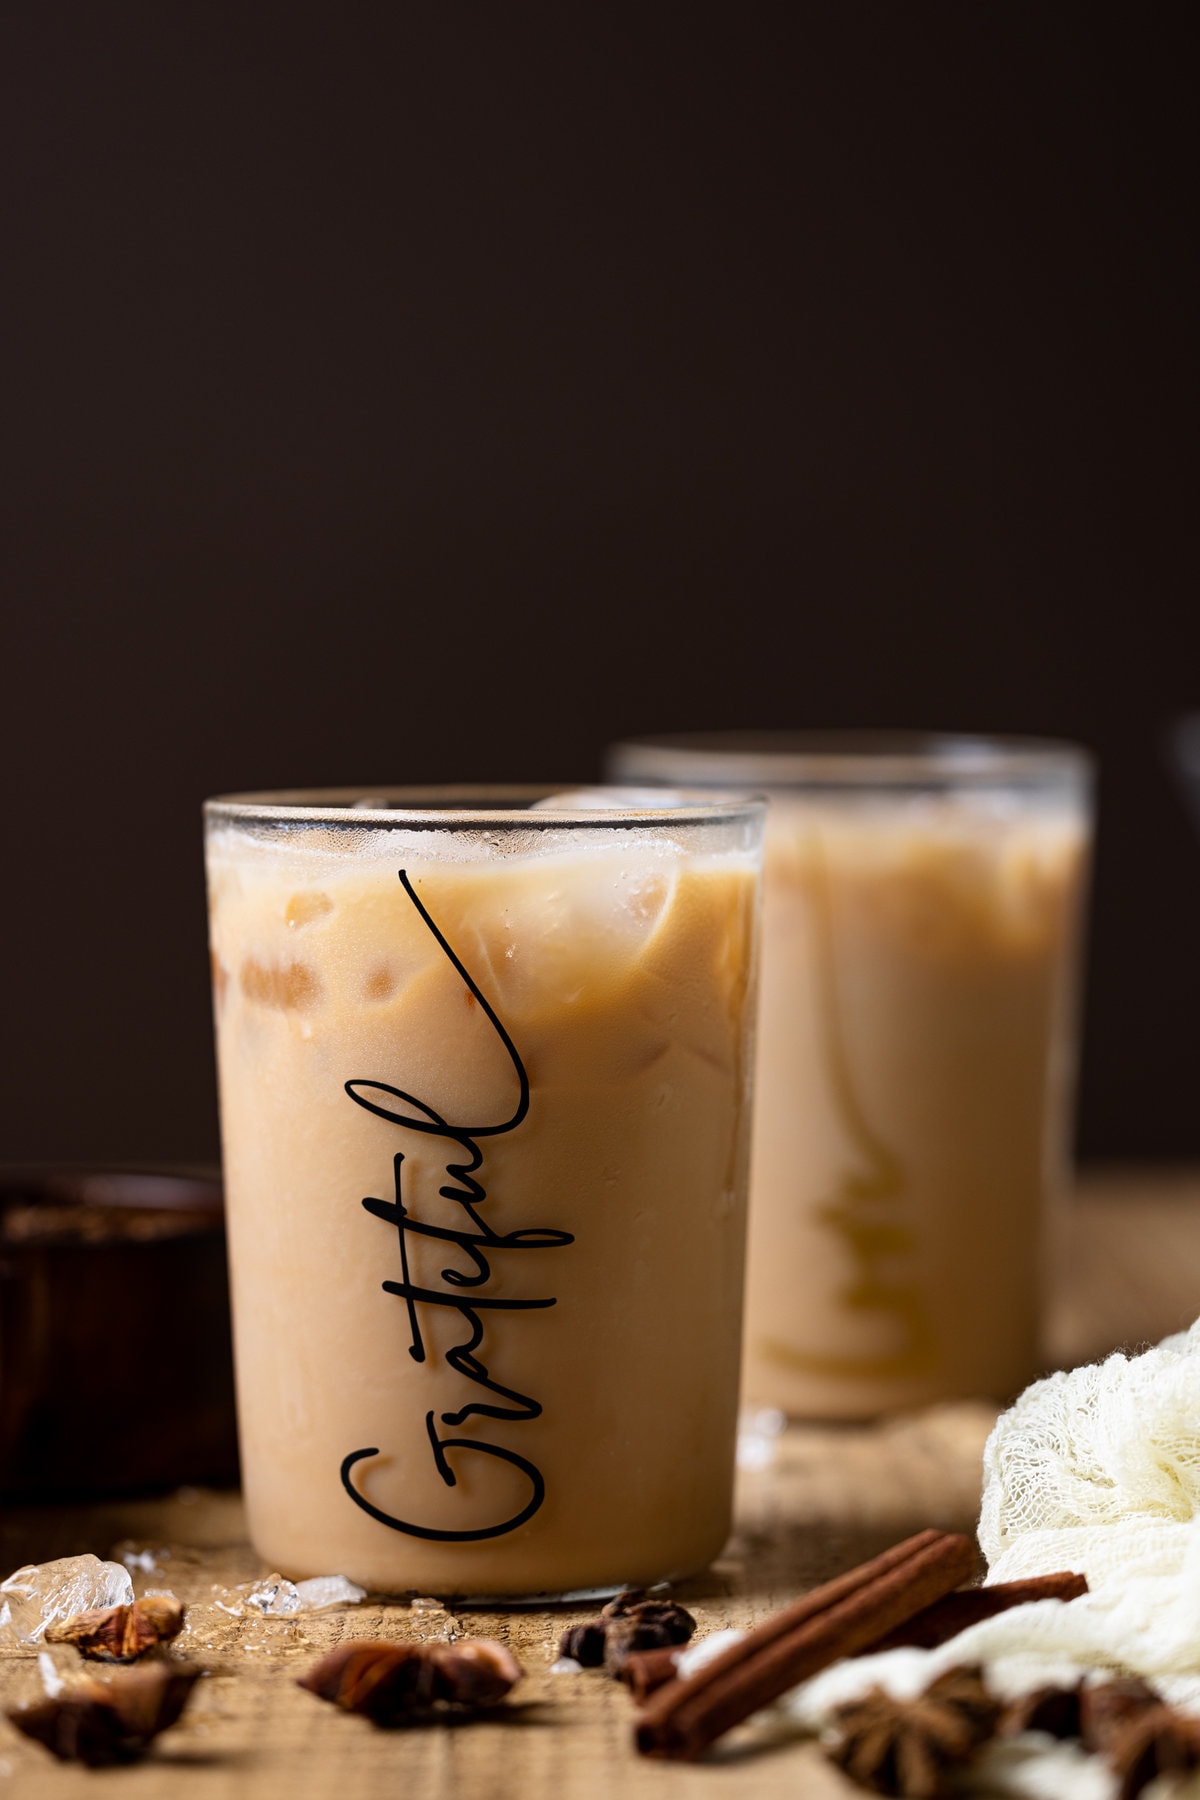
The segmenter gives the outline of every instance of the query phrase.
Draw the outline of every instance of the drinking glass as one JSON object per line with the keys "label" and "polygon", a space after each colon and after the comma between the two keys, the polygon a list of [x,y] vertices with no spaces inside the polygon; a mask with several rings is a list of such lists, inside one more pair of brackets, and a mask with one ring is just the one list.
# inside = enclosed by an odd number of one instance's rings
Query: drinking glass
{"label": "drinking glass", "polygon": [[218,1064],[243,1476],[252,1540],[269,1565],[292,1577],[339,1572],[378,1592],[510,1598],[612,1590],[700,1569],[720,1548],[728,1531],[737,1397],[763,801],[744,797],[402,789],[238,795],[205,806]]}
{"label": "drinking glass", "polygon": [[1081,931],[1091,826],[1092,762],[1080,747],[1055,742],[910,736],[731,733],[620,743],[607,758],[613,779],[748,784],[769,792],[758,1062],[752,1154],[745,1367],[746,1401],[800,1416],[857,1418],[963,1395],[1010,1398],[1040,1370],[1044,1291],[1054,1246],[1053,1217],[1069,1154]]}

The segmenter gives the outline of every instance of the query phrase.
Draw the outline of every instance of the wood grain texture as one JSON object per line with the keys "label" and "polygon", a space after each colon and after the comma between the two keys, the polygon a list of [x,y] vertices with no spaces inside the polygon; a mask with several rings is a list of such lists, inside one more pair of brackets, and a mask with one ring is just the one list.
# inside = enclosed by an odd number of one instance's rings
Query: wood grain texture
{"label": "wood grain texture", "polygon": [[[855,1792],[810,1743],[769,1739],[752,1727],[735,1734],[701,1766],[684,1768],[638,1759],[631,1747],[634,1706],[625,1687],[600,1673],[550,1674],[559,1633],[588,1610],[475,1612],[376,1601],[300,1619],[236,1619],[214,1605],[214,1592],[265,1572],[248,1544],[236,1495],[183,1492],[166,1499],[9,1512],[0,1522],[0,1560],[5,1568],[90,1548],[103,1556],[123,1538],[171,1550],[155,1573],[136,1575],[135,1588],[168,1587],[190,1605],[189,1626],[176,1648],[208,1671],[183,1719],[140,1764],[114,1773],[62,1766],[0,1721],[0,1800],[82,1800],[100,1790],[127,1800],[323,1800],[343,1792],[357,1800],[449,1794],[476,1800],[608,1800],[710,1800],[718,1794],[744,1800],[835,1800]],[[978,1506],[980,1453],[996,1407],[970,1401],[867,1427],[793,1426],[778,1440],[772,1463],[740,1475],[735,1534],[709,1572],[675,1590],[697,1617],[701,1635],[728,1625],[750,1626],[803,1591],[927,1524],[972,1531]],[[1066,1362],[1153,1340],[1200,1312],[1200,1171],[1108,1171],[1086,1182],[1069,1222],[1071,1245],[1058,1286],[1048,1354]],[[385,1732],[320,1702],[295,1686],[295,1677],[347,1636],[409,1639],[453,1634],[495,1636],[511,1646],[528,1673],[499,1715],[477,1723]],[[6,1706],[41,1693],[35,1658],[0,1652],[0,1699]],[[54,1657],[66,1669],[76,1653],[62,1647]]]}

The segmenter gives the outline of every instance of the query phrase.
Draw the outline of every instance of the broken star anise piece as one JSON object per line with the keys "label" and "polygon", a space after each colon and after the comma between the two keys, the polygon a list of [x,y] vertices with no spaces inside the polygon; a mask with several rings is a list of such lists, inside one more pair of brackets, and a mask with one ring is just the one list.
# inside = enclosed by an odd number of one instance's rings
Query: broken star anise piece
{"label": "broken star anise piece", "polygon": [[523,1670],[509,1648],[493,1640],[469,1639],[445,1645],[431,1646],[436,1674],[436,1699],[454,1705],[469,1708],[482,1708],[494,1706],[501,1702],[522,1677]]}
{"label": "broken star anise piece", "polygon": [[1007,1735],[1028,1731],[1041,1732],[1062,1740],[1077,1738],[1081,1733],[1081,1688],[1078,1683],[1070,1687],[1047,1686],[1032,1690],[1006,1705],[997,1726],[998,1734]]}
{"label": "broken star anise piece", "polygon": [[130,1604],[82,1612],[46,1628],[46,1642],[72,1644],[88,1659],[129,1663],[178,1635],[184,1623],[185,1611],[183,1604],[172,1595],[151,1595]]}
{"label": "broken star anise piece", "polygon": [[834,1712],[836,1737],[825,1746],[826,1754],[856,1783],[874,1792],[914,1800],[935,1800],[949,1791],[950,1778],[994,1732],[1002,1708],[987,1692],[977,1666],[950,1669],[915,1699],[901,1702],[878,1687]]}
{"label": "broken star anise piece", "polygon": [[1183,1715],[1170,1706],[1161,1703],[1138,1712],[1111,1737],[1106,1749],[1107,1759],[1118,1779],[1117,1800],[1134,1800],[1158,1776],[1187,1774],[1200,1766],[1200,1719]]}
{"label": "broken star anise piece", "polygon": [[178,1720],[201,1671],[161,1661],[105,1679],[86,1676],[67,1684],[60,1693],[24,1707],[8,1709],[7,1717],[20,1732],[39,1742],[62,1761],[77,1761],[96,1767],[134,1761],[155,1737]]}
{"label": "broken star anise piece", "polygon": [[584,1667],[598,1667],[603,1664],[607,1629],[606,1623],[600,1619],[593,1619],[567,1628],[561,1635],[558,1648],[559,1657],[572,1659]]}
{"label": "broken star anise piece", "polygon": [[1149,1710],[1159,1707],[1162,1703],[1156,1691],[1140,1678],[1124,1677],[1101,1682],[1086,1682],[1079,1691],[1079,1734],[1086,1749],[1104,1752],[1131,1722]]}
{"label": "broken star anise piece", "polygon": [[559,1656],[572,1658],[585,1667],[605,1666],[610,1673],[619,1676],[627,1657],[632,1653],[685,1644],[695,1632],[697,1622],[687,1610],[670,1600],[647,1598],[643,1590],[633,1589],[621,1592],[603,1608],[598,1617],[565,1630],[559,1641]]}
{"label": "broken star anise piece", "polygon": [[632,1653],[681,1645],[689,1641],[696,1629],[696,1620],[686,1609],[669,1600],[648,1598],[639,1590],[630,1590],[618,1595],[602,1609],[599,1622],[604,1626],[604,1665],[611,1674],[619,1675],[626,1658]]}
{"label": "broken star anise piece", "polygon": [[451,1643],[434,1642],[400,1643],[384,1640],[350,1640],[331,1652],[298,1681],[298,1685],[349,1712],[362,1714],[381,1726],[398,1725],[452,1709],[464,1712],[493,1706],[502,1701],[521,1678],[524,1671],[506,1646],[492,1640],[472,1639]]}

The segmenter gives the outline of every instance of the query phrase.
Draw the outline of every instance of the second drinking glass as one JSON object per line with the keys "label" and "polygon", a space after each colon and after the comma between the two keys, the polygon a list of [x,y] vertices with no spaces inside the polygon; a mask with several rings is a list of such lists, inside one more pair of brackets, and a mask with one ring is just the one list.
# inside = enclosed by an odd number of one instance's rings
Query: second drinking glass
{"label": "second drinking glass", "polygon": [[746,1401],[801,1416],[864,1417],[957,1396],[1011,1397],[1038,1373],[1052,1221],[1069,1154],[1078,964],[1091,823],[1091,763],[1071,744],[917,736],[720,733],[615,745],[608,764],[616,780],[746,784],[769,792],[761,1008],[750,1215],[745,1384]]}

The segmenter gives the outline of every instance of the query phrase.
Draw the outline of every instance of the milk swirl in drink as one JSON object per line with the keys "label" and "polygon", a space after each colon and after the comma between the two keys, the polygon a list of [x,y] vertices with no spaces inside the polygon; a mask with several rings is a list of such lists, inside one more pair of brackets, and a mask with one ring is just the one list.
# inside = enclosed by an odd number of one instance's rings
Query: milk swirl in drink
{"label": "milk swirl in drink", "polygon": [[613,754],[613,771],[625,779],[724,780],[769,787],[761,1001],[752,1163],[745,1363],[745,1398],[801,1416],[860,1417],[958,1395],[1011,1396],[1039,1371],[1042,1302],[1054,1208],[1067,1160],[1075,1022],[1074,996],[1089,834],[1088,761],[1070,746],[971,741],[825,742],[783,737],[749,740],[722,738],[629,744]]}
{"label": "milk swirl in drink", "polygon": [[253,1541],[269,1563],[294,1576],[336,1569],[378,1590],[513,1595],[646,1581],[704,1566],[728,1532],[741,1299],[760,807],[662,807],[652,814],[488,812],[472,819],[330,805],[320,796],[310,806],[212,802],[208,834],[211,934],[244,1478]]}

